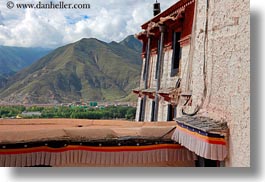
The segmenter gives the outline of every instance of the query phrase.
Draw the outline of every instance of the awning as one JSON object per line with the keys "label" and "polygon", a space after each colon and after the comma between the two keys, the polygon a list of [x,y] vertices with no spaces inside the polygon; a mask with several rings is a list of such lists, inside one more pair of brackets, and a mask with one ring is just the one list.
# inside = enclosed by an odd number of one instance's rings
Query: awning
{"label": "awning", "polygon": [[227,138],[226,138],[228,131],[227,123],[219,121],[214,120],[210,118],[201,116],[184,116],[176,119],[177,125],[176,129],[172,136],[173,140],[179,143],[191,151],[200,156],[207,159],[223,161],[227,156],[228,152],[227,145]]}
{"label": "awning", "polygon": [[141,167],[154,166],[158,167],[171,166],[181,166],[179,167],[189,166],[194,167],[197,156],[186,148],[171,140],[171,137],[175,128],[175,122],[136,122],[116,120],[56,119],[3,119],[0,123],[0,167],[48,166],[65,167],[82,167],[86,166],[101,167]]}
{"label": "awning", "polygon": [[156,91],[156,89],[154,88],[149,88],[141,91],[144,93],[155,93]]}
{"label": "awning", "polygon": [[155,88],[141,89],[143,88],[136,88],[132,90],[134,94],[136,94],[139,96],[137,97],[147,96],[151,99],[154,99],[155,98],[155,94],[156,90]]}
{"label": "awning", "polygon": [[53,148],[48,146],[44,146],[29,148],[7,149],[0,149],[0,167],[14,167],[37,166],[44,166],[64,167],[69,166],[73,167],[76,166],[80,167],[84,166],[103,167],[122,167],[159,166],[172,166],[187,167],[185,166],[193,167],[197,156],[179,144],[154,144],[156,145],[132,146],[95,146],[73,145],[64,146],[59,148]]}
{"label": "awning", "polygon": [[133,92],[133,93],[137,94],[141,93],[142,88],[141,90],[141,88],[136,88],[132,90]]}
{"label": "awning", "polygon": [[158,91],[159,94],[164,95],[162,94],[166,95],[169,95],[170,94],[175,90],[177,90],[175,88],[171,87],[167,88],[164,88]]}
{"label": "awning", "polygon": [[132,92],[138,96],[139,97],[143,97],[142,89],[143,91],[143,89],[138,87],[138,88],[133,89]]}
{"label": "awning", "polygon": [[170,102],[171,100],[171,94],[174,90],[174,88],[165,88],[160,90],[159,89],[158,94],[162,97],[163,97],[165,101]]}
{"label": "awning", "polygon": [[155,98],[155,94],[156,90],[155,88],[151,88],[143,90],[142,89],[142,93],[147,96],[151,99],[154,99]]}
{"label": "awning", "polygon": [[175,103],[177,106],[178,98],[177,100],[178,94],[179,94],[178,89],[171,87],[167,88],[164,88],[158,91],[158,94],[162,97],[163,97],[165,101],[172,103]]}

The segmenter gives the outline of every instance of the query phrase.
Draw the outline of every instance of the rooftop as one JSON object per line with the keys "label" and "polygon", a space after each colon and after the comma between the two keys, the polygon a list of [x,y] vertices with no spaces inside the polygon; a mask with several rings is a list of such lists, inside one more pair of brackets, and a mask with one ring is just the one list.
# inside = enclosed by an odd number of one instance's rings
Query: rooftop
{"label": "rooftop", "polygon": [[176,124],[175,122],[157,122],[153,123],[143,122],[137,122],[117,120],[92,120],[70,119],[0,119],[0,145],[7,144],[11,144],[35,142],[58,141],[65,141],[78,142],[82,141],[87,142],[96,141],[100,141],[104,140],[109,142],[112,141],[120,141],[137,140],[141,139],[146,140],[160,140],[163,138],[166,140],[170,140],[171,135],[169,134],[171,130],[172,131]]}

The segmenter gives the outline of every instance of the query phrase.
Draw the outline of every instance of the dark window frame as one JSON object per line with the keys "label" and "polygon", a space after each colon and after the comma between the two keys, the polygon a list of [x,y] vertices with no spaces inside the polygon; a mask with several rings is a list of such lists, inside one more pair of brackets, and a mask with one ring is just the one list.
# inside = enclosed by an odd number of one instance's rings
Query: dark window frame
{"label": "dark window frame", "polygon": [[177,116],[177,107],[175,105],[169,104],[168,103],[167,113],[168,111],[167,120],[168,121],[173,121],[175,117],[176,119]]}
{"label": "dark window frame", "polygon": [[155,110],[154,112],[155,108],[155,105],[156,103],[153,99],[151,109],[151,121],[154,121],[155,119]]}
{"label": "dark window frame", "polygon": [[167,109],[167,121],[172,121],[173,119],[172,114],[173,110],[172,112],[173,108],[171,104],[168,104]]}

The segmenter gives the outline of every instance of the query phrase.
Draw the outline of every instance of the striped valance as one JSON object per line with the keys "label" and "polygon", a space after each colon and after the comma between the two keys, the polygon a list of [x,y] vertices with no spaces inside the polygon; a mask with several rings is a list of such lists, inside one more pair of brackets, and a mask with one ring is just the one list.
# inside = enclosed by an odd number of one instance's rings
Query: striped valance
{"label": "striped valance", "polygon": [[185,148],[178,144],[157,144],[159,145],[137,146],[123,146],[103,147],[72,145],[59,148],[52,148],[48,146],[44,146],[29,148],[7,149],[0,149],[0,166],[5,167],[39,166],[43,165],[48,166],[102,166],[106,167],[117,166],[188,166],[194,166],[194,160],[196,160],[196,155]]}
{"label": "striped valance", "polygon": [[183,117],[181,118],[177,118],[177,126],[172,136],[172,139],[177,142],[184,146],[191,151],[200,156],[207,159],[223,161],[227,156],[228,152],[227,145],[227,139],[226,137],[227,129],[225,124],[203,117]]}

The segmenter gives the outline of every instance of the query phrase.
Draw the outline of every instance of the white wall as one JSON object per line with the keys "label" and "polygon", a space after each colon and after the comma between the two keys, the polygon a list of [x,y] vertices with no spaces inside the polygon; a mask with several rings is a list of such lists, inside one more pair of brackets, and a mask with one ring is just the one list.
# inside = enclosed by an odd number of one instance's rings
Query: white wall
{"label": "white wall", "polygon": [[[199,0],[198,3],[195,39],[195,50],[193,60],[192,90],[193,92],[193,107],[200,105],[203,93],[204,84],[203,73],[203,66],[205,63],[207,72],[206,77],[206,82],[207,94],[201,112],[217,119],[223,119],[228,122],[230,131],[229,144],[229,157],[226,163],[227,166],[240,167],[246,167],[250,166],[250,25],[249,0],[210,0],[209,8],[208,27],[208,36],[205,37],[206,7],[206,0]],[[206,49],[204,49],[204,41],[206,37]],[[204,60],[204,53],[206,56]]]}

